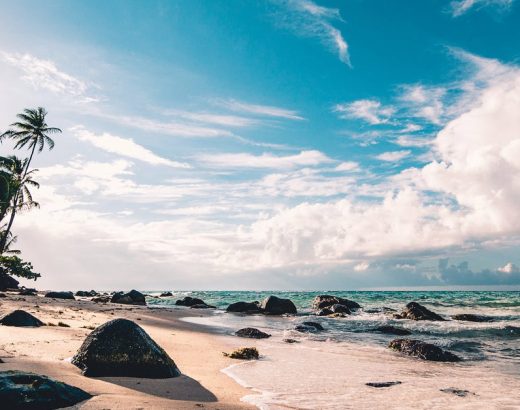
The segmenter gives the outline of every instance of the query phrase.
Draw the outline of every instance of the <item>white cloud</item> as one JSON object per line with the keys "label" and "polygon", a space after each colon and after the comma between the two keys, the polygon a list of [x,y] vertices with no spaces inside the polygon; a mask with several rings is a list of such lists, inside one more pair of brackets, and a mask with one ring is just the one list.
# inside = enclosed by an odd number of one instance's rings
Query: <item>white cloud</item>
{"label": "white cloud", "polygon": [[105,151],[125,157],[135,159],[154,165],[162,165],[177,168],[190,168],[189,164],[170,160],[159,156],[142,146],[136,143],[131,139],[123,138],[106,133],[99,135],[90,132],[82,127],[78,126],[71,129],[77,138],[82,141],[87,142]]}
{"label": "white cloud", "polygon": [[376,158],[382,161],[391,162],[397,162],[407,157],[411,154],[411,150],[403,150],[399,151],[395,151],[385,152],[380,154],[375,157]]}
{"label": "white cloud", "polygon": [[472,9],[479,9],[483,7],[492,6],[498,7],[502,9],[507,9],[512,5],[514,0],[457,0],[451,2],[451,12],[454,17],[458,17]]}
{"label": "white cloud", "polygon": [[256,155],[245,153],[205,154],[196,157],[201,164],[211,167],[228,168],[291,168],[299,166],[316,166],[334,161],[319,151],[312,150],[308,151],[302,151],[296,155],[277,156],[267,153]]}
{"label": "white cloud", "polygon": [[498,272],[506,274],[520,273],[520,268],[516,265],[510,262],[505,265],[497,269]]}
{"label": "white cloud", "polygon": [[398,138],[392,141],[395,144],[404,147],[426,147],[432,144],[432,140],[423,137],[419,137],[411,135],[400,135]]}
{"label": "white cloud", "polygon": [[407,85],[403,87],[403,92],[400,98],[407,104],[411,115],[416,117],[425,119],[430,122],[437,125],[442,123],[444,112],[444,108],[443,99],[446,93],[446,89],[439,87],[425,87],[424,85]]}
{"label": "white cloud", "polygon": [[370,268],[370,264],[368,262],[364,261],[359,263],[354,266],[354,271],[358,272],[362,272],[367,270]]}
{"label": "white cloud", "polygon": [[89,87],[86,83],[58,69],[54,62],[47,60],[40,59],[29,54],[0,52],[0,57],[6,62],[19,69],[24,73],[22,79],[28,82],[36,89],[44,89],[57,94],[67,95],[80,98],[80,101],[87,102],[97,101],[97,98],[87,96],[87,92]]}
{"label": "white cloud", "polygon": [[285,7],[284,11],[278,16],[277,23],[281,26],[289,29],[297,35],[307,37],[319,39],[326,47],[336,52],[341,62],[350,66],[349,47],[340,30],[333,25],[333,22],[343,22],[342,18],[338,9],[324,7],[320,6],[309,0],[284,0],[286,1],[277,1]]}
{"label": "white cloud", "polygon": [[240,116],[221,114],[198,112],[192,112],[180,110],[166,110],[162,112],[166,115],[169,115],[193,121],[224,126],[235,127],[245,127],[255,125],[259,123],[259,121],[255,119]]}
{"label": "white cloud", "polygon": [[348,171],[354,171],[359,170],[359,163],[352,161],[347,161],[341,163],[334,168],[334,170],[339,172]]}
{"label": "white cloud", "polygon": [[298,112],[293,110],[272,106],[252,104],[231,99],[232,100],[220,100],[216,101],[217,104],[230,110],[238,112],[242,112],[256,115],[294,120],[304,120],[304,118],[300,116]]}
{"label": "white cloud", "polygon": [[334,107],[334,111],[339,113],[340,118],[347,119],[361,119],[373,125],[388,123],[391,117],[395,112],[395,108],[388,106],[383,106],[378,100],[365,99],[347,103],[338,104]]}

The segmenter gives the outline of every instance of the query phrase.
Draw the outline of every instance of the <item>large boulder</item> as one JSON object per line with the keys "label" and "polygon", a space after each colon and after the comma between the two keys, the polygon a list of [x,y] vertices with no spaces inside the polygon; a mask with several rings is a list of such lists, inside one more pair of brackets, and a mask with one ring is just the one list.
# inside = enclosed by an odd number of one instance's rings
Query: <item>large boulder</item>
{"label": "large boulder", "polygon": [[0,291],[5,291],[9,289],[17,289],[19,284],[19,282],[11,276],[4,273],[0,273]]}
{"label": "large boulder", "polygon": [[185,306],[190,307],[196,305],[206,305],[206,304],[202,299],[189,297],[190,296],[187,296],[182,299],[175,301],[175,305],[181,306]]}
{"label": "large boulder", "polygon": [[389,343],[389,348],[399,351],[407,355],[430,361],[453,362],[461,361],[460,357],[448,351],[442,349],[435,345],[417,340],[409,339],[396,339]]}
{"label": "large boulder", "polygon": [[45,294],[45,297],[58,299],[62,299],[75,300],[74,294],[72,292],[60,291],[50,291]]}
{"label": "large boulder", "polygon": [[112,295],[110,302],[113,303],[125,304],[136,305],[146,305],[145,296],[140,292],[136,290],[131,290],[130,292],[126,293],[121,292],[117,292]]}
{"label": "large boulder", "polygon": [[0,324],[5,326],[24,327],[37,327],[44,326],[44,323],[29,313],[25,311],[21,310],[16,310],[4,316],[0,320]]}
{"label": "large boulder", "polygon": [[100,377],[106,376],[121,377],[164,378],[176,377],[181,374],[175,363],[161,347],[157,345],[143,329],[135,323],[126,319],[115,319],[100,326],[89,334],[72,360],[73,364],[80,368],[85,376]]}
{"label": "large boulder", "polygon": [[229,305],[226,309],[227,312],[242,313],[246,313],[250,314],[255,313],[261,313],[261,310],[258,302],[245,302],[241,301],[239,302],[233,303]]}
{"label": "large boulder", "polygon": [[79,388],[57,381],[45,376],[27,372],[10,370],[0,372],[0,398],[1,408],[13,410],[48,410],[69,407],[86,400],[90,399],[92,396]]}
{"label": "large boulder", "polygon": [[273,315],[292,314],[296,314],[297,310],[293,302],[289,299],[285,299],[274,296],[270,296],[261,301],[260,308],[264,314]]}
{"label": "large boulder", "polygon": [[346,306],[349,310],[355,309],[359,309],[361,306],[356,302],[343,298],[337,296],[327,295],[320,295],[315,297],[312,304],[312,308],[315,310],[318,310],[332,306],[336,304]]}
{"label": "large boulder", "polygon": [[425,307],[416,302],[411,302],[406,305],[406,308],[401,312],[403,313],[394,315],[395,319],[427,320],[434,321],[444,321],[445,319],[439,315],[431,311]]}
{"label": "large boulder", "polygon": [[271,335],[261,331],[255,328],[244,328],[235,332],[235,335],[239,337],[250,338],[258,339],[269,338]]}
{"label": "large boulder", "polygon": [[84,297],[94,297],[100,295],[95,290],[85,291],[80,291],[82,290],[75,292],[75,296]]}

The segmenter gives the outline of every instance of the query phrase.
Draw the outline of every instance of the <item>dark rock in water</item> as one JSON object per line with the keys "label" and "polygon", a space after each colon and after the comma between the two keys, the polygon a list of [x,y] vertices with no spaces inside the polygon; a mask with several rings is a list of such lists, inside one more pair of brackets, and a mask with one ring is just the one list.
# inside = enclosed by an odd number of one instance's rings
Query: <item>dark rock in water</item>
{"label": "dark rock in water", "polygon": [[19,284],[19,282],[11,276],[4,273],[0,273],[0,291],[5,291],[9,289],[17,289]]}
{"label": "dark rock in water", "polygon": [[380,307],[382,308],[377,308],[367,309],[363,311],[366,313],[391,313],[396,312],[396,310],[392,308],[386,307]]}
{"label": "dark rock in water", "polygon": [[160,294],[160,297],[169,297],[173,296],[172,292],[168,291],[169,292],[164,292]]}
{"label": "dark rock in water", "polygon": [[79,388],[57,381],[45,376],[27,372],[17,371],[2,371],[0,374],[0,399],[1,407],[10,410],[48,410],[69,407],[86,400],[90,399],[92,396]]}
{"label": "dark rock in water", "polygon": [[509,326],[505,326],[504,330],[507,336],[520,336],[520,327],[513,326],[507,325]]}
{"label": "dark rock in water", "polygon": [[411,302],[406,305],[406,309],[400,314],[393,315],[397,319],[425,320],[438,321],[444,321],[445,319],[416,302]]}
{"label": "dark rock in water", "polygon": [[309,333],[307,332],[313,333],[321,331],[325,330],[324,329],[322,325],[316,322],[314,322],[306,321],[301,324],[296,326],[295,329],[296,331],[304,333]]}
{"label": "dark rock in water", "polygon": [[261,301],[260,308],[264,314],[272,315],[295,314],[298,312],[293,302],[289,299],[285,299],[274,296],[270,296]]}
{"label": "dark rock in water", "polygon": [[0,291],[0,298],[5,298],[8,296],[4,293],[1,293]]}
{"label": "dark rock in water", "polygon": [[439,390],[442,392],[454,394],[460,397],[466,397],[468,394],[475,395],[475,393],[473,393],[467,390],[462,390],[454,388],[445,388]]}
{"label": "dark rock in water", "polygon": [[396,339],[389,343],[389,348],[396,350],[408,355],[420,358],[424,360],[432,361],[453,362],[461,361],[461,358],[454,354],[448,351],[446,351],[432,344],[423,342],[418,340],[408,339]]}
{"label": "dark rock in water", "polygon": [[322,309],[337,304],[343,305],[350,309],[357,309],[361,307],[358,303],[347,299],[335,296],[329,295],[320,295],[315,297],[312,304],[312,309],[317,310]]}
{"label": "dark rock in water", "polygon": [[118,292],[112,295],[110,302],[113,303],[125,304],[136,305],[146,305],[145,296],[141,293],[135,290],[131,290],[129,293]]}
{"label": "dark rock in water", "polygon": [[378,388],[384,388],[393,386],[398,385],[403,383],[399,381],[391,381],[389,382],[374,382],[364,383],[368,386]]}
{"label": "dark rock in water", "polygon": [[21,310],[16,310],[4,316],[0,320],[0,324],[5,326],[24,327],[39,327],[44,325],[44,323],[29,313],[25,311]]}
{"label": "dark rock in water", "polygon": [[249,360],[255,360],[259,359],[259,353],[257,349],[253,347],[251,348],[241,348],[236,350],[231,353],[223,353],[224,356],[229,357],[234,359]]}
{"label": "dark rock in water", "polygon": [[75,296],[84,297],[94,297],[100,295],[94,290],[90,290],[92,291],[77,291],[75,294]]}
{"label": "dark rock in water", "polygon": [[261,331],[255,328],[244,328],[235,332],[235,335],[241,337],[258,339],[269,338],[271,335]]}
{"label": "dark rock in water", "polygon": [[392,326],[381,326],[379,327],[378,327],[373,330],[374,332],[378,332],[386,334],[399,335],[410,335],[413,333],[412,332],[406,329],[396,327]]}
{"label": "dark rock in water", "polygon": [[194,298],[187,296],[182,299],[175,302],[175,305],[181,306],[185,306],[189,307],[195,305],[205,305],[206,303],[202,300],[198,298]]}
{"label": "dark rock in water", "polygon": [[351,310],[345,305],[339,304],[335,304],[327,308],[331,310],[333,314],[337,313],[344,314],[351,314]]}
{"label": "dark rock in water", "polygon": [[98,303],[106,303],[110,302],[111,298],[110,296],[99,296],[98,297],[94,297],[90,300],[93,302]]}
{"label": "dark rock in water", "polygon": [[452,316],[452,319],[457,320],[463,321],[478,322],[489,322],[494,320],[492,318],[480,315],[472,314],[457,314]]}
{"label": "dark rock in water", "polygon": [[205,304],[198,304],[190,306],[191,309],[216,309],[216,307],[211,305],[208,305],[204,303]]}
{"label": "dark rock in water", "polygon": [[332,310],[330,308],[326,307],[326,308],[321,309],[316,312],[316,315],[319,316],[328,316],[333,314]]}
{"label": "dark rock in water", "polygon": [[19,295],[24,296],[36,296],[37,294],[37,290],[33,288],[22,288],[18,293]]}
{"label": "dark rock in water", "polygon": [[59,291],[59,292],[54,291],[50,291],[45,294],[45,297],[59,299],[75,300],[75,298],[72,292],[63,292]]}
{"label": "dark rock in water", "polygon": [[294,339],[289,338],[285,338],[284,337],[283,342],[291,344],[295,343],[299,343],[300,342]]}
{"label": "dark rock in water", "polygon": [[261,310],[258,302],[245,302],[241,301],[239,302],[233,303],[229,305],[226,309],[227,312],[244,313],[261,313]]}
{"label": "dark rock in water", "polygon": [[156,344],[144,330],[134,322],[124,319],[115,319],[100,326],[89,334],[72,360],[72,364],[80,368],[85,376],[98,377],[108,376],[153,378],[169,378],[179,376],[180,372],[174,362],[162,348]]}

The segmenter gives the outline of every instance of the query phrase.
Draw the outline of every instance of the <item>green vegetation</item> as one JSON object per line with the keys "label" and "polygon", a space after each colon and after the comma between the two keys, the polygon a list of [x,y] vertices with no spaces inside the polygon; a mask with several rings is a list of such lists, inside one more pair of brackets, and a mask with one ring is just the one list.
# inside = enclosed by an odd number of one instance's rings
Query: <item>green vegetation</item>
{"label": "green vegetation", "polygon": [[17,115],[18,121],[12,124],[10,129],[0,135],[0,143],[9,140],[15,142],[14,149],[19,150],[25,148],[30,152],[28,157],[22,158],[12,155],[6,157],[0,156],[0,275],[10,275],[36,280],[41,274],[33,272],[33,267],[31,263],[25,262],[19,257],[12,254],[19,254],[19,251],[12,249],[12,245],[17,241],[12,232],[14,221],[17,214],[40,206],[33,199],[31,189],[36,189],[40,186],[33,178],[38,169],[30,169],[34,154],[42,152],[46,146],[50,151],[54,146],[54,142],[49,135],[62,132],[59,128],[49,127],[46,122],[47,111],[40,107],[36,109],[25,109],[22,113]]}

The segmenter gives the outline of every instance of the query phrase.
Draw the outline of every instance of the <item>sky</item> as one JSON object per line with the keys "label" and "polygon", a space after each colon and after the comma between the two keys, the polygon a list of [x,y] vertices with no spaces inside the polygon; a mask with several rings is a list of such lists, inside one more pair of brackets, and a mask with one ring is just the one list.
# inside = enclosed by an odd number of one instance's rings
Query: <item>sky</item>
{"label": "sky", "polygon": [[[520,284],[520,0],[340,0],[310,0],[46,1],[0,1],[0,130],[5,131],[24,108],[46,107],[49,125],[62,128],[54,149],[40,153],[33,161],[41,187],[33,193],[41,208],[17,216],[14,229],[22,255],[43,275],[36,285],[49,289],[274,289],[309,290],[440,286],[450,288],[483,286],[509,288]],[[11,142],[0,145],[0,155],[12,153]]]}

